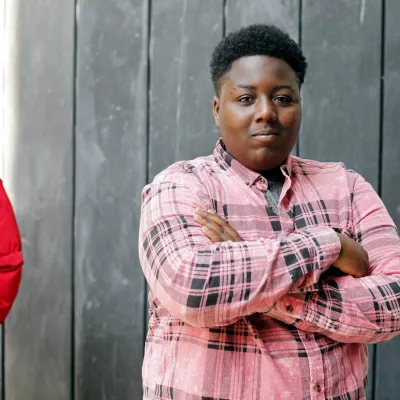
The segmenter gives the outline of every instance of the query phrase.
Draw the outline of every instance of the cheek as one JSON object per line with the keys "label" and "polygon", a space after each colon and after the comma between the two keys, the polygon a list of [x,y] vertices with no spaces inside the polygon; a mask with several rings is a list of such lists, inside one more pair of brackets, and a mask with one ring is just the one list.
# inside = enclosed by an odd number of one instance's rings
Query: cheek
{"label": "cheek", "polygon": [[290,129],[297,129],[300,127],[302,116],[302,112],[301,108],[297,108],[299,109],[291,110],[285,110],[285,112],[280,115],[280,121],[283,127]]}
{"label": "cheek", "polygon": [[220,115],[220,124],[223,126],[228,127],[232,129],[241,129],[245,128],[251,124],[251,115],[250,110],[242,107],[229,106],[231,107],[226,107]]}

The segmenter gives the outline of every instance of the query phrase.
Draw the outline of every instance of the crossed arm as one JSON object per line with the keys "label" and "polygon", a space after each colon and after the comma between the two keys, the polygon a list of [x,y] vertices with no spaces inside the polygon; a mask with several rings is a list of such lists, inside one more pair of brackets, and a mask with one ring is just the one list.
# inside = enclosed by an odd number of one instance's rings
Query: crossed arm
{"label": "crossed arm", "polygon": [[[360,178],[353,200],[353,231],[360,245],[350,239],[340,238],[331,228],[321,227],[298,231],[291,235],[274,239],[260,239],[256,241],[241,241],[240,236],[213,241],[209,239],[213,232],[200,227],[213,228],[204,221],[216,215],[208,214],[203,222],[192,214],[196,208],[206,210],[212,207],[194,194],[191,187],[174,183],[164,182],[147,187],[144,192],[140,236],[140,257],[143,270],[153,293],[169,311],[173,315],[195,326],[210,327],[230,324],[247,315],[257,313],[267,313],[272,317],[307,331],[318,332],[342,342],[377,342],[391,339],[400,329],[400,245],[396,230],[382,203],[371,187]],[[339,252],[346,253],[346,245],[356,247],[361,259],[363,254],[361,244],[368,253],[370,275],[358,279],[350,275],[321,280],[321,275],[329,274],[331,264],[340,265]],[[223,236],[229,228],[221,222],[224,228]],[[181,196],[175,196],[178,189]]]}
{"label": "crossed arm", "polygon": [[[278,299],[268,314],[272,317],[309,332],[317,332],[341,342],[376,343],[389,340],[400,332],[400,243],[396,229],[383,204],[370,185],[360,177],[353,201],[355,219],[354,232],[359,242],[338,233],[341,243],[341,252],[333,267],[327,271],[318,283],[302,290],[296,289]],[[242,241],[240,235],[220,217],[211,212],[196,210],[195,220],[202,225],[204,234],[214,242],[223,241]],[[335,276],[335,267],[344,272],[346,276]],[[358,204],[361,197],[363,197],[363,205]]]}

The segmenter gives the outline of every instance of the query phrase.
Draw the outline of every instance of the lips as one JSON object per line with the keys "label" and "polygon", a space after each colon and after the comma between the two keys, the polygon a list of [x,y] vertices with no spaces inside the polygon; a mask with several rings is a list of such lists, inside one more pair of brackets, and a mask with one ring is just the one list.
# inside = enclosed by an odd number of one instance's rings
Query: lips
{"label": "lips", "polygon": [[262,129],[258,131],[257,131],[251,135],[252,140],[259,144],[257,146],[261,145],[263,147],[268,147],[272,146],[272,147],[276,146],[279,142],[280,134],[279,130],[275,129]]}
{"label": "lips", "polygon": [[275,135],[279,135],[279,133],[277,130],[267,129],[263,129],[258,131],[251,135],[254,137],[265,137]]}

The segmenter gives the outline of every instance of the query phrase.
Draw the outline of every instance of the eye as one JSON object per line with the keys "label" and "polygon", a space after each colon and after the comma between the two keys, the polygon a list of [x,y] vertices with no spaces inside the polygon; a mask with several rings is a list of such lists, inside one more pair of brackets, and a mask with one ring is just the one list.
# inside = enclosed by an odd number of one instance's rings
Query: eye
{"label": "eye", "polygon": [[253,99],[252,97],[248,95],[245,95],[241,97],[238,100],[240,103],[247,104],[251,103]]}
{"label": "eye", "polygon": [[291,97],[287,96],[278,96],[273,99],[279,103],[288,104],[289,104],[293,102],[293,99]]}

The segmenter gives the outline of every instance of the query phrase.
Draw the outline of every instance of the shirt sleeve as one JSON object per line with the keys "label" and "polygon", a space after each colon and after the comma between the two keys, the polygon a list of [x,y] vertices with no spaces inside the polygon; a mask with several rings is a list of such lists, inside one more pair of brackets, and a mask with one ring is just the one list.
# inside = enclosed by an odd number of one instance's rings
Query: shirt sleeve
{"label": "shirt sleeve", "polygon": [[381,200],[371,186],[361,176],[351,171],[349,173],[355,181],[352,209],[353,229],[354,239],[364,247],[368,254],[370,263],[370,276],[356,279],[350,276],[345,276],[330,278],[312,287],[305,293],[291,293],[281,298],[268,315],[309,332],[317,332],[325,335],[336,341],[350,343],[377,343],[386,341],[397,335],[400,331],[400,240],[394,223]]}
{"label": "shirt sleeve", "polygon": [[21,247],[21,239],[17,224],[12,207],[0,179],[0,181],[0,267],[0,323],[3,323],[7,316],[16,297],[21,279],[21,270],[23,262]]}
{"label": "shirt sleeve", "polygon": [[202,232],[201,227],[194,220],[194,212],[197,207],[205,209],[210,208],[203,196],[198,194],[194,185],[163,181],[146,186],[143,191],[141,218],[139,237],[139,252],[142,269],[153,294],[172,315],[194,326],[201,327],[216,327],[230,324],[247,315],[270,310],[276,301],[292,289],[300,285],[308,285],[318,281],[320,276],[338,257],[340,250],[340,240],[331,228],[313,228],[285,237],[255,241],[212,243]]}

